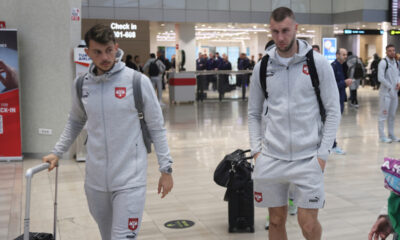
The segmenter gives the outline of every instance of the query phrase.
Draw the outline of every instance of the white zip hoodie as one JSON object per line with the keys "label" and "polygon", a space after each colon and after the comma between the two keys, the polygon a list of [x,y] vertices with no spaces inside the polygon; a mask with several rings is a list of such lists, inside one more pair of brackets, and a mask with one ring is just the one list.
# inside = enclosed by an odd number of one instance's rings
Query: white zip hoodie
{"label": "white zip hoodie", "polygon": [[328,61],[321,55],[314,51],[314,59],[320,83],[321,98],[326,111],[326,120],[324,125],[322,124],[318,102],[308,71],[306,56],[311,47],[308,43],[298,39],[299,49],[287,66],[280,63],[277,57],[276,47],[271,48],[268,52],[270,58],[267,69],[267,89],[269,96],[266,102],[268,108],[265,132],[262,132],[261,123],[263,104],[265,97],[259,80],[260,62],[257,63],[253,71],[250,87],[248,107],[248,120],[250,141],[252,154],[260,152],[275,159],[286,160],[299,160],[315,156],[326,161],[335,138],[340,121],[340,110],[338,89],[332,68]]}
{"label": "white zip hoodie", "polygon": [[[132,83],[134,70],[127,67],[119,59],[110,71],[98,76],[93,73],[95,66],[91,65],[83,83],[82,94],[82,100],[86,113],[80,106],[76,90],[76,78],[72,91],[72,106],[65,129],[52,152],[60,157],[69,148],[87,121],[88,140],[87,145],[86,174],[85,184],[89,187],[99,191],[116,191],[145,185],[147,172],[147,152],[144,144],[139,120],[133,97]],[[141,88],[143,100],[143,110],[145,118],[155,148],[161,172],[171,167],[172,161],[167,143],[162,112],[150,81],[146,76],[142,74],[141,83]],[[120,49],[117,56],[124,55]]]}
{"label": "white zip hoodie", "polygon": [[[378,79],[381,84],[381,86],[379,92],[380,96],[386,96],[394,98],[397,98],[397,93],[396,86],[400,81],[400,74],[399,70],[395,61],[397,61],[395,59],[391,59],[387,56],[386,58],[388,65],[386,63],[385,59],[383,59],[379,62],[378,69]],[[387,66],[387,71],[386,69]]]}

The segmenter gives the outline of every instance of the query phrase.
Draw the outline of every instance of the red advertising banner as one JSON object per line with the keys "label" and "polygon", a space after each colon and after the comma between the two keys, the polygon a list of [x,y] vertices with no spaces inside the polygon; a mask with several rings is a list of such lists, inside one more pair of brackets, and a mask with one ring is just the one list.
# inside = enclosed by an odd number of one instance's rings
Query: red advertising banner
{"label": "red advertising banner", "polygon": [[19,96],[18,63],[17,38],[17,31],[15,30],[0,29],[0,107],[0,160],[22,160],[21,139],[20,115]]}

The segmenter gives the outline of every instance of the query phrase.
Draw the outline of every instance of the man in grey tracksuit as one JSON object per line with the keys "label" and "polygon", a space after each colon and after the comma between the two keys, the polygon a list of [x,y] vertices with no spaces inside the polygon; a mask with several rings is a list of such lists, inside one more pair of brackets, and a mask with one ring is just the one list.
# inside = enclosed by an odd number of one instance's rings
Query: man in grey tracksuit
{"label": "man in grey tracksuit", "polygon": [[54,168],[60,158],[68,149],[86,123],[88,132],[85,189],[90,212],[97,223],[103,240],[136,239],[141,223],[146,191],[147,153],[143,138],[138,114],[133,97],[132,81],[141,78],[141,90],[143,101],[143,111],[150,134],[153,141],[159,164],[161,175],[159,182],[158,191],[163,197],[172,189],[172,161],[166,139],[166,130],[163,125],[163,118],[161,110],[150,82],[147,77],[125,66],[121,59],[123,54],[115,40],[113,31],[108,26],[96,25],[86,33],[85,40],[88,47],[86,51],[93,61],[88,74],[84,77],[81,100],[78,99],[77,88],[77,80],[75,80],[72,93],[72,106],[66,126],[51,154],[43,157],[43,161],[51,163],[50,170]]}
{"label": "man in grey tracksuit", "polygon": [[253,72],[250,90],[248,108],[248,120],[251,149],[256,162],[253,174],[256,206],[261,207],[268,207],[270,216],[269,239],[287,239],[285,224],[287,214],[288,192],[290,184],[294,186],[294,204],[298,206],[298,219],[305,239],[320,239],[322,231],[321,226],[318,221],[318,209],[323,207],[325,200],[324,196],[323,171],[339,125],[340,117],[339,95],[333,71],[328,61],[321,55],[314,52],[314,60],[320,83],[320,94],[326,113],[326,119],[323,125],[317,99],[311,80],[306,59],[306,54],[312,47],[306,42],[296,38],[297,25],[292,10],[282,7],[274,10],[271,15],[270,22],[272,37],[277,45],[266,52],[270,57],[266,73],[267,98],[266,128],[263,133],[261,126],[265,96],[259,80],[260,62],[257,63]]}
{"label": "man in grey tracksuit", "polygon": [[[381,142],[390,143],[394,141],[399,143],[400,139],[395,136],[394,131],[394,125],[397,107],[398,107],[398,97],[397,93],[399,89],[400,85],[400,76],[398,64],[395,58],[395,49],[394,45],[389,44],[386,48],[386,58],[384,58],[379,62],[378,69],[378,80],[381,84],[379,92],[380,99],[379,102],[379,114],[378,123],[379,137]],[[387,119],[388,131],[388,137],[386,137],[384,130],[384,126]]]}
{"label": "man in grey tracksuit", "polygon": [[[158,75],[154,76],[150,76],[152,75],[149,72],[149,76],[154,88],[157,90],[158,99],[161,105],[165,105],[162,102],[162,77],[166,67],[165,66],[162,61],[158,58],[157,59],[154,53],[150,54],[150,58],[145,64],[143,68],[144,73],[145,72],[148,72],[150,67],[151,62],[155,62],[158,67],[159,71]],[[157,52],[157,57],[161,57],[160,52]]]}

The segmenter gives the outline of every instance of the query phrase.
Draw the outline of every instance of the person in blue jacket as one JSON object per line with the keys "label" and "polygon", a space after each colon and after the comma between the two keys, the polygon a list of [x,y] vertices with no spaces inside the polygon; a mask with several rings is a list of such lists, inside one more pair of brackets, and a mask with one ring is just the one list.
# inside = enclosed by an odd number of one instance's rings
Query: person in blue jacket
{"label": "person in blue jacket", "polygon": [[[344,102],[345,102],[347,98],[346,93],[346,87],[351,85],[352,81],[352,79],[346,77],[346,75],[343,67],[347,58],[347,50],[343,48],[339,48],[341,49],[338,49],[336,55],[336,59],[335,61],[331,63],[334,73],[338,88],[339,92],[340,108],[342,114],[343,114],[344,108]],[[337,144],[336,140],[335,140],[332,148],[333,152],[340,155],[344,155],[345,153],[341,148],[337,146]]]}
{"label": "person in blue jacket", "polygon": [[[229,74],[220,74],[219,77],[219,82],[218,86],[219,98],[220,102],[223,98],[225,93],[230,91],[231,89],[230,85],[229,84]],[[232,70],[232,68],[231,64],[228,59],[228,56],[225,54],[223,54],[223,59],[219,66],[219,70]]]}

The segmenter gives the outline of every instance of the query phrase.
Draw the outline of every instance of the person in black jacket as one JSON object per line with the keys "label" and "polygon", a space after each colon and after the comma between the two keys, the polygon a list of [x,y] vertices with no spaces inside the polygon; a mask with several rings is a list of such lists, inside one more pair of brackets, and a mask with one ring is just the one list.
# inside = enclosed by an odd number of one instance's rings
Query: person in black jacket
{"label": "person in black jacket", "polygon": [[[225,93],[230,91],[231,89],[231,87],[229,83],[229,74],[220,74],[219,77],[219,82],[218,86],[219,98],[220,102],[223,98]],[[226,54],[223,54],[222,56],[222,60],[219,66],[219,70],[232,70],[232,68],[231,63],[230,63]]]}
{"label": "person in black jacket", "polygon": [[380,85],[380,82],[378,80],[378,65],[381,59],[377,53],[376,52],[373,56],[374,59],[372,63],[371,64],[371,85],[372,85],[374,90],[375,90],[379,89]]}
{"label": "person in black jacket", "polygon": [[135,68],[136,66],[132,61],[132,55],[128,54],[126,57],[125,62],[126,66],[133,69],[137,70],[137,68]]}

